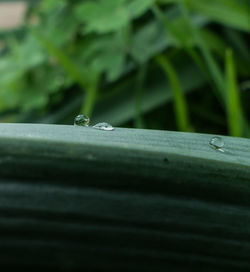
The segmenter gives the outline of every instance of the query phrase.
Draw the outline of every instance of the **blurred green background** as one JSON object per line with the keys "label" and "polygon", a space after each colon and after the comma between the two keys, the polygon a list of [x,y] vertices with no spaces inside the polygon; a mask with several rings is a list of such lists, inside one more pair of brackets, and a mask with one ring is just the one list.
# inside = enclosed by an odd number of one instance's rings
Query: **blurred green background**
{"label": "blurred green background", "polygon": [[30,2],[20,25],[6,29],[1,27],[0,15],[0,122],[19,122],[72,124],[75,115],[83,113],[91,117],[91,124],[102,121],[110,123],[114,126],[187,131],[221,134],[246,137],[250,137],[250,54],[248,46],[250,38],[250,1],[245,0],[98,0],[43,0]]}

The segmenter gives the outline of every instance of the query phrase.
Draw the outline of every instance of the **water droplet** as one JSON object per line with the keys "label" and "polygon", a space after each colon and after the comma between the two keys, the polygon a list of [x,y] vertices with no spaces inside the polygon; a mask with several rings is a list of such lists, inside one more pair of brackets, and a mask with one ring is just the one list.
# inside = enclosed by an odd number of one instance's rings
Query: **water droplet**
{"label": "water droplet", "polygon": [[217,150],[224,152],[224,150],[222,149],[224,146],[224,142],[222,138],[220,137],[213,137],[212,139],[211,137],[210,143],[209,141],[210,146]]}
{"label": "water droplet", "polygon": [[88,126],[88,125],[90,121],[89,117],[85,115],[81,114],[81,115],[76,116],[74,120],[74,125],[79,126]]}
{"label": "water droplet", "polygon": [[93,126],[93,128],[101,130],[111,131],[114,130],[114,127],[107,123],[103,122],[101,123],[99,123]]}

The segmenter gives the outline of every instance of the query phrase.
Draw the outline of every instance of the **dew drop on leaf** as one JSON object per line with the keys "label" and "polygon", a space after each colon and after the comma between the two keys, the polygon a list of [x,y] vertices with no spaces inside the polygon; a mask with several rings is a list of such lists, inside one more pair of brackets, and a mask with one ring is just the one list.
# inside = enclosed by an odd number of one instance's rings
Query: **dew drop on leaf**
{"label": "dew drop on leaf", "polygon": [[209,143],[212,148],[213,146],[213,148],[221,151],[224,152],[222,148],[224,147],[224,142],[222,138],[220,137],[215,137],[211,138],[211,139]]}
{"label": "dew drop on leaf", "polygon": [[88,126],[88,125],[90,121],[89,117],[85,115],[81,114],[81,115],[76,116],[74,120],[74,125],[77,126]]}
{"label": "dew drop on leaf", "polygon": [[101,123],[99,123],[93,126],[94,129],[104,130],[106,131],[110,131],[114,130],[114,127],[107,123],[103,122]]}

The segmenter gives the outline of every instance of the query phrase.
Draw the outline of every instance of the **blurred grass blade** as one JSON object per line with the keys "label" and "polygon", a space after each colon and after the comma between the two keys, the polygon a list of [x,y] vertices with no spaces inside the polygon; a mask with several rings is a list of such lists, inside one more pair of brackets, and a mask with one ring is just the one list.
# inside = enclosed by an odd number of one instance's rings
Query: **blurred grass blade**
{"label": "blurred grass blade", "polygon": [[190,19],[188,11],[186,7],[186,5],[185,0],[180,0],[180,6],[183,13],[183,15],[190,29],[190,31],[200,49],[207,66],[212,79],[216,87],[215,92],[215,94],[219,100],[219,101],[225,105],[225,93],[224,91],[225,87],[224,82],[223,75],[220,69],[208,47],[204,42],[198,29],[195,27]]}
{"label": "blurred grass blade", "polygon": [[146,75],[147,71],[147,64],[144,64],[139,67],[139,69],[138,74],[136,79],[135,98],[135,127],[140,128],[145,128],[145,125],[143,120],[142,111],[142,101],[143,89]]}
{"label": "blurred grass blade", "polygon": [[229,134],[232,136],[236,136],[241,137],[243,134],[242,108],[240,100],[240,92],[238,88],[237,83],[235,67],[234,63],[232,50],[228,49],[226,52],[225,66],[226,74],[227,97],[227,118],[228,122]]}
{"label": "blurred grass blade", "polygon": [[96,100],[98,85],[98,78],[95,79],[97,80],[93,80],[88,86],[88,91],[85,96],[84,102],[81,111],[81,113],[88,115],[86,116],[91,116]]}
{"label": "blurred grass blade", "polygon": [[182,90],[181,86],[174,68],[170,62],[165,56],[161,55],[160,55],[156,57],[157,64],[158,63],[165,73],[166,75],[169,79],[171,86],[172,91],[173,93],[175,109],[176,118],[177,122],[177,126],[180,131],[190,131],[191,127],[190,122],[188,117],[187,104],[185,98],[184,93]]}
{"label": "blurred grass blade", "polygon": [[[200,34],[199,29],[195,27],[190,19],[188,9],[187,11],[186,2],[188,0],[179,0],[180,2],[180,7],[187,22],[190,28],[192,34],[195,38],[197,43],[201,50],[203,56],[206,62],[211,76],[213,80],[217,90],[215,93],[226,110],[227,112],[227,96],[225,90],[226,87],[224,78],[220,68],[214,58],[209,48],[203,40]],[[250,131],[246,118],[244,117],[242,112],[241,111],[242,120],[244,128],[244,133],[245,137],[250,135]]]}
{"label": "blurred grass blade", "polygon": [[[227,26],[236,28],[240,30],[246,31],[250,31],[249,12],[249,1],[225,0],[186,0],[189,9],[207,17],[211,20]],[[158,0],[157,3],[168,4],[178,3],[183,0]]]}
{"label": "blurred grass blade", "polygon": [[81,88],[85,91],[88,91],[86,87],[87,87],[87,83],[84,79],[82,74],[79,69],[67,55],[58,48],[48,39],[37,29],[32,29],[33,34],[41,44],[48,52],[51,55],[56,59],[68,74],[72,79],[78,83]]}
{"label": "blurred grass blade", "polygon": [[248,5],[247,1],[243,1],[225,0],[209,0],[211,1],[203,0],[187,0],[188,5],[191,9],[200,13],[206,16],[215,21],[230,27],[234,27],[240,30],[246,31],[250,31],[250,26],[248,9]]}

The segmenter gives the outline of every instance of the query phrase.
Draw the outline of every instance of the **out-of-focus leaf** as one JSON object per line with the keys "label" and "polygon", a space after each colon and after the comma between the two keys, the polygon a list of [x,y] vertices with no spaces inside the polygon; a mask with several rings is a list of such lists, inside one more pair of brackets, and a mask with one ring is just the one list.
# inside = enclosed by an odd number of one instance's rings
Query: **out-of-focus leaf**
{"label": "out-of-focus leaf", "polygon": [[142,15],[149,9],[154,2],[156,0],[142,0],[144,1],[138,0],[125,0],[124,3],[127,7],[128,12],[131,20]]}
{"label": "out-of-focus leaf", "polygon": [[60,0],[59,2],[56,0],[44,0],[40,2],[41,10],[46,13],[54,10],[60,8],[60,6],[64,6],[66,2],[66,0]]}
{"label": "out-of-focus leaf", "polygon": [[87,45],[83,44],[83,49],[78,58],[79,65],[83,66],[84,65],[93,71],[98,74],[105,73],[109,82],[113,81],[120,77],[124,70],[125,64],[125,60],[127,52],[126,51],[126,42],[122,33],[118,32],[119,33],[113,33],[99,37],[97,37],[89,42]]}
{"label": "out-of-focus leaf", "polygon": [[145,1],[137,0],[108,0],[99,0],[95,1],[86,1],[83,3],[81,3],[75,7],[75,14],[79,21],[85,23],[85,32],[90,32],[105,33],[119,30],[127,25],[132,19],[137,17],[144,13],[152,4],[154,0],[143,0]]}
{"label": "out-of-focus leaf", "polygon": [[3,86],[7,84],[11,83],[19,78],[29,70],[35,68],[46,60],[46,55],[39,43],[32,37],[29,35],[21,45],[13,41],[10,48],[12,52],[4,56],[0,60],[0,86]]}
{"label": "out-of-focus leaf", "polygon": [[47,50],[49,54],[56,58],[56,59],[69,75],[73,79],[79,84],[83,90],[85,90],[87,85],[87,80],[88,82],[89,78],[83,76],[83,71],[80,72],[80,70],[67,55],[58,48],[37,29],[33,29],[32,32],[33,34],[41,44]]}
{"label": "out-of-focus leaf", "polygon": [[212,80],[215,85],[214,92],[220,102],[225,104],[225,90],[224,92],[225,86],[222,72],[221,70],[209,47],[202,38],[200,30],[194,25],[191,19],[191,17],[188,11],[184,1],[181,1],[181,3],[180,7],[182,11],[187,25],[191,34],[195,40],[196,43],[200,49],[203,57],[206,64]]}
{"label": "out-of-focus leaf", "polygon": [[[183,46],[180,42],[171,31],[166,31],[166,29],[160,25],[157,21],[152,21],[146,25],[141,29],[137,31],[133,37],[130,53],[135,60],[142,63],[147,61],[155,54],[159,53],[163,50],[171,46],[176,47],[181,47]],[[185,21],[178,15],[175,19],[171,18],[171,24],[176,28],[181,29],[182,34],[188,43],[193,43],[193,39],[188,33],[188,32],[183,30],[187,28]],[[192,16],[192,21],[198,28],[202,28],[210,22],[206,18],[198,16]],[[169,13],[164,14],[167,18],[171,16],[171,12],[167,12]]]}
{"label": "out-of-focus leaf", "polygon": [[41,22],[40,30],[49,39],[53,41],[53,43],[57,46],[61,46],[67,43],[72,43],[77,32],[79,25],[78,21],[75,20],[75,17],[72,10],[72,6],[67,2],[65,1],[60,4],[57,4],[50,12],[46,12],[46,20]]}
{"label": "out-of-focus leaf", "polygon": [[39,65],[44,62],[47,58],[45,52],[37,40],[31,35],[29,35],[25,40],[25,42],[20,45],[19,43],[15,43],[15,44],[12,48],[12,57],[14,61],[20,65],[24,69],[31,69]]}
{"label": "out-of-focus leaf", "polygon": [[[49,100],[49,96],[57,92],[63,88],[66,88],[72,84],[71,79],[65,74],[63,70],[55,69],[50,66],[41,66],[35,67],[32,69],[33,75],[28,74],[27,76],[18,74],[17,73],[18,77],[14,77],[10,80],[0,87],[0,111],[6,110],[15,109],[15,108],[22,112],[26,112],[32,110],[45,108]],[[44,84],[40,84],[41,81]]]}

